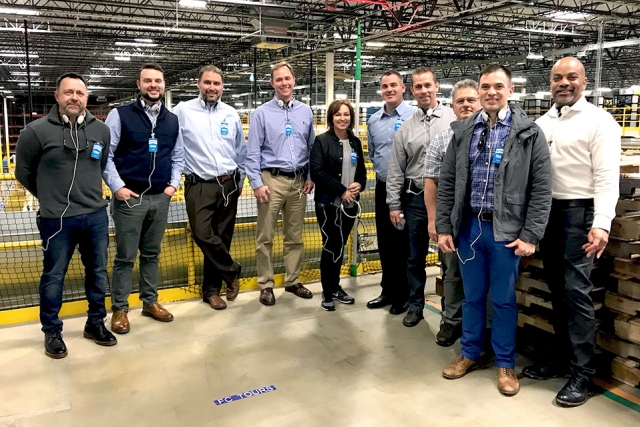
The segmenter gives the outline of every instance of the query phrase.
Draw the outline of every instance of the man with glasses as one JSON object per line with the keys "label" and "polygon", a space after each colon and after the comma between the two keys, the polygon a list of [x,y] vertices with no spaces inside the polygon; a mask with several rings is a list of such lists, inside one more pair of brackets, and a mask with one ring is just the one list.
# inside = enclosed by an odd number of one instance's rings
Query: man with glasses
{"label": "man with glasses", "polygon": [[[447,253],[441,252],[440,257],[443,272],[444,292],[442,299],[442,319],[439,332],[436,337],[437,344],[446,347],[453,345],[462,334],[462,304],[464,293],[457,255],[453,253]],[[436,231],[436,200],[438,181],[441,165],[453,134],[453,130],[449,127],[433,139],[426,150],[424,174],[424,201],[427,209],[428,225],[428,234],[433,241],[438,242],[438,235]],[[466,79],[455,84],[452,90],[453,110],[458,122],[471,116],[480,109],[477,81]]]}
{"label": "man with glasses", "polygon": [[453,122],[452,127],[454,134],[443,161],[438,184],[436,227],[440,249],[446,253],[458,252],[464,289],[461,353],[458,359],[444,369],[443,376],[448,379],[460,378],[476,365],[483,349],[486,318],[486,299],[490,289],[493,315],[491,340],[498,372],[498,389],[505,396],[515,395],[520,387],[514,370],[515,360],[515,339],[518,315],[515,291],[520,257],[534,254],[536,245],[543,236],[550,209],[552,180],[548,146],[543,133],[518,106],[508,104],[508,98],[513,92],[510,70],[503,66],[494,63],[481,71],[479,78],[479,96],[482,110],[462,122]]}

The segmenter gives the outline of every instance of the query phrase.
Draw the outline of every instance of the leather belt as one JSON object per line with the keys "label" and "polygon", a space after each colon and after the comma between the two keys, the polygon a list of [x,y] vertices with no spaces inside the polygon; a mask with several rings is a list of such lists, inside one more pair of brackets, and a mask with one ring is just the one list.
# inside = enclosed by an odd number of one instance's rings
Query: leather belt
{"label": "leather belt", "polygon": [[552,199],[552,207],[561,208],[585,207],[584,208],[594,207],[594,199]]}
{"label": "leather belt", "polygon": [[232,173],[215,177],[211,179],[207,180],[202,179],[202,178],[195,174],[191,174],[186,177],[186,181],[192,184],[202,182],[206,182],[210,183],[213,182],[217,182],[221,183],[233,179],[237,171],[232,172]]}
{"label": "leather belt", "polygon": [[477,213],[478,212],[474,213],[473,214],[474,217],[478,217],[481,221],[488,222],[492,222],[493,220],[493,212],[487,212]]}
{"label": "leather belt", "polygon": [[293,171],[285,171],[279,168],[266,168],[261,171],[267,171],[273,176],[282,176],[290,178],[295,178],[298,176],[302,176],[306,177],[306,166]]}

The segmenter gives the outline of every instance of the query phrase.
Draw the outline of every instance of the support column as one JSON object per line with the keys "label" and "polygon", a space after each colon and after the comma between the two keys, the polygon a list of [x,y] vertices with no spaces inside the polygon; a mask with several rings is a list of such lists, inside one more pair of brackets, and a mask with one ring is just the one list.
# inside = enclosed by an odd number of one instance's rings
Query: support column
{"label": "support column", "polygon": [[326,52],[325,77],[325,105],[327,108],[334,98],[334,52]]}
{"label": "support column", "polygon": [[172,90],[170,89],[165,91],[165,105],[169,111],[170,110],[171,110],[173,106],[172,99]]}

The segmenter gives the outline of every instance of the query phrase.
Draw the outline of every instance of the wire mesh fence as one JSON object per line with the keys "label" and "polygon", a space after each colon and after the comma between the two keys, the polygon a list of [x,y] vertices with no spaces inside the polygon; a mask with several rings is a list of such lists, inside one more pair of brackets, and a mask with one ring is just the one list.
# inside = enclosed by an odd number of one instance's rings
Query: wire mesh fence
{"label": "wire mesh fence", "polygon": [[[16,181],[11,173],[0,174],[0,311],[39,305],[39,284],[42,267],[42,244],[36,224],[37,201]],[[182,288],[191,293],[199,293],[203,271],[203,255],[191,238],[185,206],[183,193],[179,190],[171,200],[168,220],[159,261],[160,271],[159,289]],[[356,264],[360,267],[360,272],[371,273],[381,269],[377,249],[374,197],[375,176],[369,164],[367,188],[361,195],[361,216],[356,224],[358,237],[355,246],[351,237],[346,245],[342,271],[343,276],[352,273],[351,265]],[[256,276],[255,244],[257,207],[251,188],[245,183],[242,196],[239,200],[237,218],[231,250],[233,258],[242,265],[241,287]],[[308,198],[303,235],[304,249],[301,270],[301,281],[306,282],[320,279],[319,263],[322,250],[321,232],[316,219],[313,199]],[[63,302],[85,299],[84,288],[84,269],[77,250],[69,266],[65,279]],[[284,265],[282,247],[283,231],[282,222],[278,221],[273,246],[272,260],[275,274],[284,273]],[[110,278],[115,254],[114,227],[110,217],[110,239],[107,269]],[[138,291],[139,274],[137,261],[133,271],[133,294]],[[430,264],[437,262],[437,252],[432,251],[426,260]],[[105,186],[104,195],[109,199],[111,195]]]}

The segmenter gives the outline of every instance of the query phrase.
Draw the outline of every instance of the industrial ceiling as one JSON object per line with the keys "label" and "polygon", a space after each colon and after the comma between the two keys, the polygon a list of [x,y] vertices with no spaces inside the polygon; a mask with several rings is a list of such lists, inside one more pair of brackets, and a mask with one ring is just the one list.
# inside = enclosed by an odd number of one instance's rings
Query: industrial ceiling
{"label": "industrial ceiling", "polygon": [[282,1],[278,0],[215,0],[199,1],[171,0],[102,0],[88,1],[32,0],[0,0],[0,92],[19,100],[27,94],[26,58],[28,45],[32,95],[36,96],[53,91],[56,76],[73,70],[86,76],[97,103],[109,103],[129,98],[136,93],[135,82],[140,65],[151,60],[164,66],[166,80],[175,101],[195,94],[194,82],[200,66],[213,63],[225,72],[225,98],[247,103],[248,93],[257,93],[261,99],[272,96],[268,78],[270,65],[281,60],[291,61],[297,71],[298,97],[311,96],[311,102],[323,101],[326,52],[335,52],[335,91],[352,96],[356,29],[361,23],[363,46],[363,101],[378,100],[376,85],[380,75],[390,69],[407,73],[419,66],[432,66],[441,82],[451,84],[464,77],[475,77],[482,66],[491,62],[502,62],[527,81],[518,84],[517,91],[548,91],[548,74],[554,60],[568,54],[579,55],[585,63],[589,79],[593,83],[600,45],[602,66],[601,87],[620,88],[640,84],[640,1],[597,1],[557,0],[527,1],[433,0],[404,1],[370,0],[345,1],[333,0]]}

